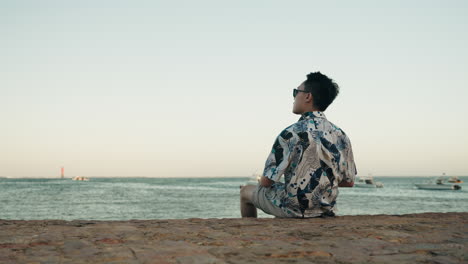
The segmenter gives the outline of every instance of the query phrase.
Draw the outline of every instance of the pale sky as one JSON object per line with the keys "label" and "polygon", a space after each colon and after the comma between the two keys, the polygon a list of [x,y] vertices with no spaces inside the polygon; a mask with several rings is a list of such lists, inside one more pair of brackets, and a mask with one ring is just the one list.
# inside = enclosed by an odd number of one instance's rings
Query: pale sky
{"label": "pale sky", "polygon": [[139,1],[12,1],[0,1],[0,176],[19,177],[58,177],[62,165],[67,176],[140,176],[153,177],[248,176],[261,171],[275,138],[283,129],[298,120],[299,116],[292,114],[292,90],[304,80],[309,72],[320,71],[335,80],[341,87],[341,93],[325,113],[330,121],[343,129],[351,140],[359,174],[380,176],[453,175],[468,175],[468,104],[468,1]]}

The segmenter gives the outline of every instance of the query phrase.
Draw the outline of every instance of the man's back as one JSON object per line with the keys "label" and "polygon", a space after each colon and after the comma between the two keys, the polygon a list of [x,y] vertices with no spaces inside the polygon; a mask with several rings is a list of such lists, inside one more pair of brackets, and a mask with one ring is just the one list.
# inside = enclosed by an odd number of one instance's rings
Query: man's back
{"label": "man's back", "polygon": [[[336,198],[338,194],[338,183],[343,181],[353,182],[356,171],[350,141],[342,130],[327,120],[322,112],[317,111],[313,112],[307,112],[302,115],[298,122],[285,129],[278,137],[266,162],[264,176],[276,182],[266,196],[274,203],[281,208],[287,214],[292,217],[313,217],[336,210]],[[282,174],[284,174],[284,184],[279,181]]]}

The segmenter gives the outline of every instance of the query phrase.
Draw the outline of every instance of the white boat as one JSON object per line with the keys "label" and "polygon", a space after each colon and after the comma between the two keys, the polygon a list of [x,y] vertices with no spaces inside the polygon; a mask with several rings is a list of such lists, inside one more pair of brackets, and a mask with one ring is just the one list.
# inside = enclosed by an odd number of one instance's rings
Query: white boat
{"label": "white boat", "polygon": [[375,182],[373,177],[371,176],[373,175],[369,175],[367,176],[359,177],[358,181],[354,183],[354,187],[365,188],[381,188],[383,187],[383,183],[381,182]]}
{"label": "white boat", "polygon": [[89,178],[81,176],[76,176],[72,178],[72,180],[79,181],[89,181]]}
{"label": "white boat", "polygon": [[262,176],[262,174],[257,173],[253,173],[249,180],[249,183],[252,184],[257,185],[260,180]]}
{"label": "white boat", "polygon": [[[462,179],[461,181],[457,176],[446,176],[446,175],[445,171],[440,178],[442,178],[443,181],[445,181],[445,180],[450,183],[463,183]],[[445,178],[449,177],[448,178],[448,179]]]}
{"label": "white boat", "polygon": [[425,183],[418,183],[414,185],[419,189],[430,190],[460,190],[461,186],[457,184],[451,183],[443,177],[440,177],[436,179]]}
{"label": "white boat", "polygon": [[461,181],[457,176],[451,176],[450,178],[449,176],[448,182],[453,183],[463,183],[462,179]]}
{"label": "white boat", "polygon": [[246,183],[242,185],[238,186],[241,188],[246,185],[257,185],[259,182],[262,175],[263,174],[253,173],[248,179]]}

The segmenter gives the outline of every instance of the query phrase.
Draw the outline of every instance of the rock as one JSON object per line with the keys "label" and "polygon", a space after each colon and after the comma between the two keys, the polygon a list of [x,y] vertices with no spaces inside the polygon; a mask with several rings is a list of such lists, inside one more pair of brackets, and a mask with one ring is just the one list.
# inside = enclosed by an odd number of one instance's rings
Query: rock
{"label": "rock", "polygon": [[276,218],[252,219],[196,219],[172,220],[88,221],[78,221],[38,220],[32,221],[0,220],[0,263],[186,263],[340,263],[466,263],[467,233],[467,225],[468,213],[426,213],[407,215],[342,216],[327,218],[303,219],[282,219]]}

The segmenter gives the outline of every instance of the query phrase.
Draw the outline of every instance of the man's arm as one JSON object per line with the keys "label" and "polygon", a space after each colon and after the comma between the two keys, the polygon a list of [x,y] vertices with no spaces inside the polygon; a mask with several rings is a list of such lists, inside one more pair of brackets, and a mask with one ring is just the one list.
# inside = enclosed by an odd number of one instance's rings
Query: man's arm
{"label": "man's arm", "polygon": [[259,181],[259,184],[264,187],[270,187],[274,183],[280,180],[286,169],[288,168],[290,159],[289,140],[294,137],[293,133],[285,129],[280,134],[276,139],[273,145],[272,150],[269,155],[265,164],[265,168],[262,176]]}
{"label": "man's arm", "polygon": [[264,176],[262,176],[259,181],[259,184],[264,187],[269,187],[275,182],[269,179]]}
{"label": "man's arm", "polygon": [[346,157],[346,163],[345,161],[346,166],[344,172],[345,170],[345,176],[344,174],[342,180],[338,185],[338,187],[353,187],[354,185],[354,181],[357,174],[356,165],[355,167],[353,152],[352,153],[351,143],[347,137],[345,135],[345,139],[347,143],[348,147],[345,157]]}

